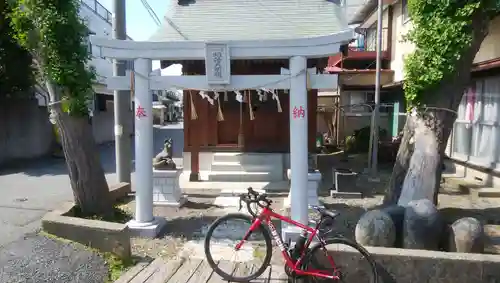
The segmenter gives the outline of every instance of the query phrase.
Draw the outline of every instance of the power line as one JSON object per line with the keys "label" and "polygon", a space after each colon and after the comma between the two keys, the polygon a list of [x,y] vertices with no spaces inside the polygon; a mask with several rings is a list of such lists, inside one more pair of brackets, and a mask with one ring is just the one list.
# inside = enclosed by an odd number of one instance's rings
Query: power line
{"label": "power line", "polygon": [[147,1],[148,0],[141,0],[141,2],[144,7],[157,26],[159,26],[161,25],[161,21],[157,15],[154,10],[149,4]]}

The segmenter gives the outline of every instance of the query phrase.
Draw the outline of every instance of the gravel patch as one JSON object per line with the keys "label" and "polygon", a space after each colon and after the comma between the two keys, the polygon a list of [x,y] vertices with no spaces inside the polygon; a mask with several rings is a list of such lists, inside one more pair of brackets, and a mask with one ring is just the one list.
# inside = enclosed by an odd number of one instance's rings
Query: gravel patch
{"label": "gravel patch", "polygon": [[28,234],[25,237],[0,248],[0,282],[5,283],[18,283],[25,282],[36,283],[40,282],[61,283],[74,283],[78,282],[85,283],[100,283],[105,282],[108,278],[108,269],[103,258],[96,253],[69,242],[59,241],[43,235],[35,234]]}
{"label": "gravel patch", "polygon": [[[188,201],[185,206],[178,208],[154,207],[154,215],[167,218],[167,226],[157,239],[132,238],[132,252],[134,256],[155,258],[160,257],[168,258],[177,257],[186,242],[202,244],[207,229],[217,218],[237,209],[214,205],[214,201],[219,192],[215,191],[206,191],[196,194],[191,192],[187,195]],[[383,193],[388,184],[391,173],[391,168],[380,168],[378,182],[371,182],[366,175],[361,174],[353,184],[345,184],[349,186],[353,186],[367,193],[364,198],[331,198],[329,194],[328,185],[319,191],[320,200],[326,208],[337,211],[341,214],[335,219],[335,223],[329,225],[325,230],[329,230],[325,237],[342,236],[353,240],[355,228],[361,216],[367,211],[381,206],[383,201]],[[454,195],[440,194],[438,207],[448,221],[461,217],[472,216],[481,219],[500,219],[500,200],[496,199],[474,198],[469,195]],[[288,216],[289,212],[283,208],[283,200],[288,193],[276,193],[270,192],[269,196],[273,201],[273,208],[277,212]],[[273,262],[282,262],[279,252],[275,247],[274,251]],[[132,201],[121,208],[133,211],[136,204]],[[315,211],[310,211],[310,219],[317,220],[319,216]],[[281,227],[279,220],[275,224],[279,233]],[[322,180],[328,182],[328,178]]]}
{"label": "gravel patch", "polygon": [[[175,257],[186,242],[192,240],[202,240],[204,236],[204,232],[213,221],[228,212],[222,207],[213,205],[215,197],[208,195],[205,197],[188,197],[188,200],[184,206],[180,208],[164,207],[160,206],[154,207],[154,216],[164,217],[167,221],[166,226],[157,238],[153,239],[145,238],[131,238],[132,252],[133,256],[157,258],[156,257],[170,258]],[[133,211],[135,207],[135,202],[131,200],[124,209]]]}

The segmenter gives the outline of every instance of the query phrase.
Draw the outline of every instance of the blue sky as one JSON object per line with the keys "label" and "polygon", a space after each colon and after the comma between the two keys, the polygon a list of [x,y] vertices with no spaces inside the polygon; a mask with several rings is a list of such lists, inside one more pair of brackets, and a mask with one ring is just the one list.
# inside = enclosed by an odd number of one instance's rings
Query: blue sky
{"label": "blue sky", "polygon": [[[127,33],[132,38],[137,41],[142,41],[146,40],[155,32],[158,27],[142,4],[141,0],[126,0]],[[146,0],[155,12],[159,19],[162,20],[167,8],[167,0]],[[109,10],[112,11],[112,6],[113,0],[97,0]]]}
{"label": "blue sky", "polygon": [[[156,31],[158,27],[145,8],[140,0],[126,0],[126,6],[127,34],[135,40],[138,41],[144,41],[149,39],[152,34]],[[158,17],[162,21],[166,11],[168,0],[147,0],[147,1]],[[162,75],[175,75],[180,74],[180,65],[175,66],[167,68],[169,70],[162,70]],[[112,6],[113,0],[97,0],[112,13]],[[153,62],[153,69],[159,68],[159,62]]]}

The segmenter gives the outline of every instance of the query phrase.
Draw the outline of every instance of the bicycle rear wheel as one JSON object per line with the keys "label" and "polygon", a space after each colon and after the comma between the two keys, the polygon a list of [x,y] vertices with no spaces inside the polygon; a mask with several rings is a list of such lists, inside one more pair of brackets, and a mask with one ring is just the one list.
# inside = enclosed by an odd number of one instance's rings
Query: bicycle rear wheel
{"label": "bicycle rear wheel", "polygon": [[[213,270],[225,280],[236,282],[246,282],[255,279],[265,272],[270,263],[272,255],[272,245],[271,238],[268,231],[262,224],[254,230],[239,251],[236,251],[235,246],[241,241],[253,222],[253,218],[248,215],[240,213],[231,213],[217,219],[209,228],[206,235],[204,245],[205,255],[208,263]],[[230,252],[243,252],[242,260],[235,260]],[[228,222],[232,224],[225,227],[223,226]]]}
{"label": "bicycle rear wheel", "polygon": [[[339,276],[339,282],[356,282],[378,283],[378,274],[375,262],[367,250],[357,243],[345,238],[334,238],[326,240],[324,244],[318,243],[311,247],[309,251],[305,256],[303,266],[303,270],[313,269]],[[311,277],[311,282],[332,282],[329,279],[318,277]],[[335,257],[336,252],[342,251],[346,254],[341,257]],[[332,245],[337,245],[337,247],[328,247]],[[333,267],[330,260],[333,260],[334,265]]]}

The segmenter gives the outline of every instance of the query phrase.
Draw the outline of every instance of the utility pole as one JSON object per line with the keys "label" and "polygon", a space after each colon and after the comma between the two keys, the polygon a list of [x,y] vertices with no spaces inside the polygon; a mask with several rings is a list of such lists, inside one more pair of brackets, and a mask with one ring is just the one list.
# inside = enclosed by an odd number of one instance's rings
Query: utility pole
{"label": "utility pole", "polygon": [[[118,182],[131,182],[131,131],[130,127],[132,122],[130,112],[131,98],[128,91],[122,91],[114,90],[114,121],[115,143],[115,157]],[[113,0],[112,35],[112,39],[127,40],[126,29],[126,9],[125,0]],[[125,76],[126,72],[126,61],[113,59],[113,76]]]}
{"label": "utility pole", "polygon": [[380,81],[381,74],[381,70],[382,40],[383,0],[378,0],[377,19],[377,29],[376,52],[376,67],[375,90],[375,105],[373,111],[374,111],[372,121],[372,133],[373,137],[371,165],[371,175],[372,179],[377,180],[378,164],[378,155],[379,133],[380,98],[381,80]]}

